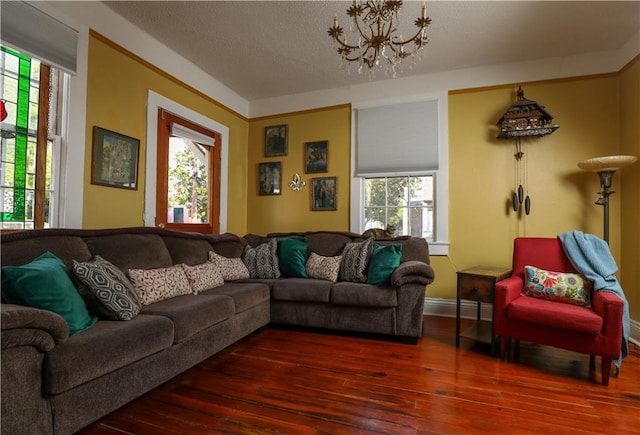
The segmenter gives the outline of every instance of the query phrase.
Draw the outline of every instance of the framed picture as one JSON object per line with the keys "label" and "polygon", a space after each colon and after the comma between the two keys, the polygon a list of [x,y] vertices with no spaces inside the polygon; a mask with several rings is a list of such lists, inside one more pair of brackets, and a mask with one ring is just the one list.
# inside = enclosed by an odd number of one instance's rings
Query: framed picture
{"label": "framed picture", "polygon": [[276,126],[265,127],[265,157],[283,156],[287,156],[288,127],[287,125],[280,125]]}
{"label": "framed picture", "polygon": [[311,178],[312,204],[312,211],[333,211],[337,210],[337,177],[322,177],[320,178]]}
{"label": "framed picture", "polygon": [[267,163],[258,163],[259,175],[259,182],[258,191],[259,195],[279,195],[281,192],[281,162],[271,162]]}
{"label": "framed picture", "polygon": [[327,172],[327,163],[328,157],[327,155],[328,141],[319,141],[315,142],[309,142],[305,143],[305,173],[320,173]]}
{"label": "framed picture", "polygon": [[128,189],[137,190],[138,164],[140,141],[134,138],[96,126],[93,126],[93,143],[92,156],[91,179],[91,184]]}

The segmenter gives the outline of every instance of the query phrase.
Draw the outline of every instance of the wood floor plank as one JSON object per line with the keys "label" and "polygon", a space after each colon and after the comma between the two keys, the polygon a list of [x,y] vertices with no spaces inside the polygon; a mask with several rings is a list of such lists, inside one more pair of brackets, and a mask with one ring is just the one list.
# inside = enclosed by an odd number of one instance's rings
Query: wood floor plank
{"label": "wood floor plank", "polygon": [[463,340],[459,349],[454,346],[455,320],[447,318],[425,317],[424,334],[416,346],[365,335],[332,333],[303,329],[270,327],[262,333],[249,336],[81,431],[82,435],[145,434],[198,434],[221,433],[254,434],[487,434],[577,434],[640,433],[640,351],[633,345],[618,378],[611,378],[609,388],[589,380],[589,356],[522,342],[520,363],[493,357],[488,346]]}

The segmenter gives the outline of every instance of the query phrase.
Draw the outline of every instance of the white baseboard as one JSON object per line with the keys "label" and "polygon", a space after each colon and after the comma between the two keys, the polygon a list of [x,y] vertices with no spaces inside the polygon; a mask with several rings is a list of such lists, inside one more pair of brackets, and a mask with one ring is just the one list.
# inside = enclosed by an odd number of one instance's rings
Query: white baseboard
{"label": "white baseboard", "polygon": [[[432,298],[426,297],[424,305],[423,314],[431,316],[452,317],[456,317],[456,300],[448,299]],[[471,319],[475,319],[477,315],[477,302],[463,300],[461,303],[461,318]],[[640,347],[640,322],[631,319],[630,342]],[[490,304],[482,304],[481,309],[481,318],[485,320],[492,320],[492,308]]]}

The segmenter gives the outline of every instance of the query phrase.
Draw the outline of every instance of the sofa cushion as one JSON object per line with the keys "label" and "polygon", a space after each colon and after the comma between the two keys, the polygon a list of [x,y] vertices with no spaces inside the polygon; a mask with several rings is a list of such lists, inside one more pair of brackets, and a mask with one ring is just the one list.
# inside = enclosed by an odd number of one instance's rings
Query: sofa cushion
{"label": "sofa cushion", "polygon": [[195,295],[192,294],[188,295],[184,295],[162,301],[143,307],[142,313],[163,316],[168,318],[173,322],[174,328],[174,342],[178,343],[182,342],[201,331],[233,316],[235,311],[233,299],[229,296],[210,294],[211,295],[203,294]]}
{"label": "sofa cushion", "polygon": [[305,268],[307,257],[308,243],[305,237],[299,236],[287,237],[279,238],[277,242],[278,246],[277,248],[280,271],[284,277],[295,278],[295,277],[306,278],[307,276]]}
{"label": "sofa cushion", "polygon": [[212,249],[210,243],[205,240],[168,236],[163,236],[164,242],[169,252],[174,264],[186,264],[190,266],[194,266],[206,262],[208,259],[208,252]]}
{"label": "sofa cushion", "polygon": [[93,256],[98,255],[117,266],[121,270],[126,273],[129,269],[154,269],[171,267],[173,262],[168,250],[162,238],[156,234],[112,234],[108,235],[87,237],[85,240]]}
{"label": "sofa cushion", "polygon": [[[49,251],[62,260],[67,267],[70,267],[73,259],[80,261],[88,261],[92,256],[84,240],[80,236],[62,235],[55,235],[12,240],[2,242],[2,254],[1,258],[3,266],[12,265],[21,265],[30,262],[45,252]],[[30,230],[22,236],[27,237],[35,231]],[[11,236],[18,237],[20,233],[11,233]],[[59,231],[57,230],[45,230],[48,231]]]}
{"label": "sofa cushion", "polygon": [[241,258],[230,258],[220,255],[213,251],[209,251],[209,261],[217,265],[222,274],[224,281],[231,281],[250,278],[250,274],[249,271]]}
{"label": "sofa cushion", "polygon": [[586,334],[597,334],[601,332],[603,324],[603,319],[594,311],[591,308],[559,303],[548,300],[523,296],[515,299],[507,307],[507,315],[509,318],[525,322],[548,326],[562,330],[569,330]]}
{"label": "sofa cushion", "polygon": [[525,278],[524,293],[528,296],[536,297],[574,305],[587,306],[591,306],[591,293],[592,282],[588,280],[582,275],[575,273],[565,273],[549,271],[531,266],[525,266]]}
{"label": "sofa cushion", "polygon": [[308,277],[336,282],[338,278],[342,257],[341,255],[330,257],[322,256],[311,251],[305,267]]}
{"label": "sofa cushion", "polygon": [[181,295],[192,293],[192,290],[182,265],[177,265],[166,268],[144,270],[142,269],[133,269],[129,270],[129,275],[134,288],[138,294],[142,306]]}
{"label": "sofa cushion", "polygon": [[141,304],[136,291],[131,283],[120,269],[97,255],[92,261],[80,263],[74,260],[72,268],[74,274],[82,283],[78,290],[90,309],[102,318],[109,320],[130,320],[139,313]]}
{"label": "sofa cushion", "polygon": [[197,294],[203,291],[223,285],[224,281],[222,274],[218,265],[207,261],[207,262],[194,266],[183,265],[184,270],[187,277],[193,293]]}
{"label": "sofa cushion", "polygon": [[268,285],[260,283],[242,282],[244,283],[225,283],[223,286],[208,290],[202,293],[204,295],[223,295],[231,297],[233,299],[235,308],[235,313],[239,313],[244,311],[269,300],[270,292]]}
{"label": "sofa cushion", "polygon": [[260,244],[254,248],[249,245],[246,246],[243,256],[243,260],[250,274],[250,278],[268,279],[272,278],[276,279],[280,277],[279,261],[277,251],[278,246],[276,238],[271,238],[266,242]]}
{"label": "sofa cushion", "polygon": [[48,394],[59,394],[79,385],[109,373],[169,347],[173,343],[174,331],[172,322],[165,317],[139,315],[130,321],[124,322],[101,320],[93,327],[79,335],[72,337],[62,345],[56,346],[45,355],[44,374],[44,391]]}
{"label": "sofa cushion", "polygon": [[367,281],[366,270],[373,243],[373,239],[368,239],[361,242],[351,242],[346,245],[342,253],[342,260],[339,277],[343,281],[358,282],[363,283]]}
{"label": "sofa cushion", "polygon": [[395,244],[383,246],[375,243],[369,263],[367,273],[367,283],[379,286],[390,286],[390,278],[395,269],[400,265],[401,256],[402,254],[402,244]]}
{"label": "sofa cushion", "polygon": [[84,302],[72,282],[67,269],[62,261],[50,252],[45,252],[33,261],[21,266],[8,266],[2,267],[2,297],[6,302],[52,311],[64,318],[69,327],[71,336],[78,334],[96,323],[97,317],[90,315]]}
{"label": "sofa cushion", "polygon": [[317,232],[315,233],[311,233],[306,235],[308,242],[310,252],[314,252],[320,255],[329,257],[341,255],[342,252],[347,243],[354,242],[353,238],[344,233],[332,232]]}
{"label": "sofa cushion", "polygon": [[273,285],[271,289],[271,299],[276,300],[306,302],[329,303],[331,290],[333,283],[329,281],[309,278],[290,278],[277,280]]}
{"label": "sofa cushion", "polygon": [[333,285],[331,292],[331,303],[337,305],[344,305],[366,307],[374,307],[378,308],[397,307],[397,292],[393,289],[383,288],[369,284],[362,283],[338,282]]}

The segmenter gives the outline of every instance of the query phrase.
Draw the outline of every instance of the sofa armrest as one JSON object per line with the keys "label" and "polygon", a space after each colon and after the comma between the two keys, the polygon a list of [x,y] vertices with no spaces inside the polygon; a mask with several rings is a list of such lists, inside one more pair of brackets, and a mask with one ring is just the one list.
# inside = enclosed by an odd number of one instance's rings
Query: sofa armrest
{"label": "sofa armrest", "polygon": [[513,275],[510,277],[502,280],[496,283],[494,289],[494,318],[493,320],[494,330],[497,335],[508,336],[506,316],[506,308],[510,303],[521,295],[524,287],[524,282],[521,276]]}
{"label": "sofa armrest", "polygon": [[0,304],[0,314],[1,344],[2,349],[20,346],[33,346],[42,351],[47,351],[52,349],[56,344],[60,344],[66,341],[69,336],[69,327],[62,317],[50,311],[11,304]]}
{"label": "sofa armrest", "polygon": [[400,264],[392,274],[390,282],[392,286],[397,287],[407,284],[414,284],[429,285],[434,281],[435,273],[433,269],[429,264],[420,261],[412,260]]}

